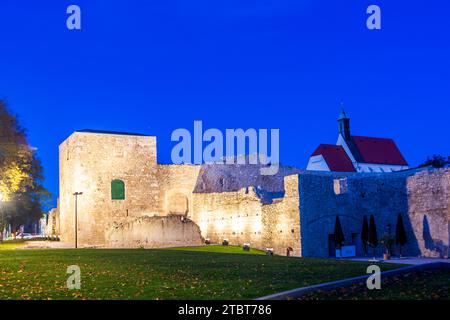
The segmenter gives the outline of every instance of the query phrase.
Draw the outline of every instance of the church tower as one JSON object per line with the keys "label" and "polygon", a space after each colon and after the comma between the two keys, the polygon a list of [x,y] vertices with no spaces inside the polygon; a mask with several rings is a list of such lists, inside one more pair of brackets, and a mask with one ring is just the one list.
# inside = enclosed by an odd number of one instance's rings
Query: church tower
{"label": "church tower", "polygon": [[338,120],[337,119],[339,126],[339,133],[346,141],[350,140],[351,136],[350,135],[350,120],[347,116],[344,109],[342,107]]}

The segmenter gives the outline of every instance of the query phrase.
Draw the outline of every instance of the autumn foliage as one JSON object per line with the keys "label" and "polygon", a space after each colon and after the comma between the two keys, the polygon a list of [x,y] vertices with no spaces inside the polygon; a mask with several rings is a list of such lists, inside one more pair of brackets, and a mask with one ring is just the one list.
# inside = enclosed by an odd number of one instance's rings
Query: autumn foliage
{"label": "autumn foliage", "polygon": [[42,215],[42,202],[47,199],[49,194],[42,185],[43,180],[42,167],[33,150],[27,142],[26,131],[19,125],[17,117],[10,112],[5,102],[0,100],[0,181],[1,209],[0,223],[1,231],[8,224],[12,225],[13,230],[20,225],[32,221],[39,219]]}

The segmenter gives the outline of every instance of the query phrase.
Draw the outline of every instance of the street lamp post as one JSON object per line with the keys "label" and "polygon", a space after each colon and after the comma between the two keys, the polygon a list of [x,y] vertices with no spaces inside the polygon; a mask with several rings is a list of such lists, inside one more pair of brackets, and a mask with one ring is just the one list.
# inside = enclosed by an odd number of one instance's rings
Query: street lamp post
{"label": "street lamp post", "polygon": [[75,248],[77,248],[77,222],[77,200],[78,196],[84,194],[81,192],[76,192],[73,194],[75,197],[75,231]]}
{"label": "street lamp post", "polygon": [[2,193],[0,191],[0,215],[1,213],[0,222],[1,231],[0,229],[1,234],[0,237],[0,242],[3,242],[3,238],[4,224],[4,213],[2,207],[2,203],[4,202],[4,198]]}

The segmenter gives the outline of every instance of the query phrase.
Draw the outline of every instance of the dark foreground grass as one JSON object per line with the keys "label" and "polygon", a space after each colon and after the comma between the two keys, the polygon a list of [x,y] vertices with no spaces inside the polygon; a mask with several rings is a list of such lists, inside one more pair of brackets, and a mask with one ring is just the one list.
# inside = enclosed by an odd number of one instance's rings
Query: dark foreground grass
{"label": "dark foreground grass", "polygon": [[302,297],[301,300],[395,300],[433,300],[450,299],[450,268],[436,269],[414,271],[406,274],[382,278],[381,290],[368,290],[366,285],[362,283],[350,286],[343,287],[335,290],[315,292]]}
{"label": "dark foreground grass", "polygon": [[[84,249],[38,249],[28,250],[0,250],[0,299],[249,299],[290,289],[365,274],[368,263],[344,261],[298,258],[247,254],[229,254],[180,250],[154,250],[132,249],[128,250]],[[66,271],[69,265],[78,265],[81,269],[81,290],[67,290],[66,281],[69,275]],[[383,270],[396,267],[393,265],[382,265]]]}

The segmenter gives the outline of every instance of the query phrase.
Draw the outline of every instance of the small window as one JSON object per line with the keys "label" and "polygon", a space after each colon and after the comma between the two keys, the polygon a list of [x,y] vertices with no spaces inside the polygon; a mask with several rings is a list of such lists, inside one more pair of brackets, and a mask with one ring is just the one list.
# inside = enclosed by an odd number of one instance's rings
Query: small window
{"label": "small window", "polygon": [[348,185],[347,178],[342,178],[340,179],[334,179],[333,184],[334,193],[337,195],[343,194],[348,192]]}
{"label": "small window", "polygon": [[125,198],[125,185],[123,181],[121,180],[116,180],[118,179],[111,181],[111,196],[112,200],[124,200]]}

